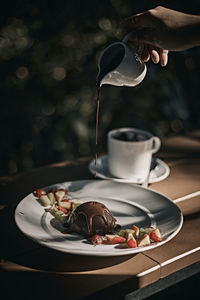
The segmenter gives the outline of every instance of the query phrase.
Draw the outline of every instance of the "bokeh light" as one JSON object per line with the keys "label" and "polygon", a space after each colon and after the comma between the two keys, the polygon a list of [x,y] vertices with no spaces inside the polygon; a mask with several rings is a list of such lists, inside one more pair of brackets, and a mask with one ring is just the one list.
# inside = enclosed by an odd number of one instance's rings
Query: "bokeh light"
{"label": "bokeh light", "polygon": [[53,69],[52,76],[54,79],[59,81],[64,79],[66,76],[66,70],[62,67],[56,67]]}
{"label": "bokeh light", "polygon": [[21,67],[19,67],[16,71],[16,77],[19,79],[23,79],[27,78],[27,77],[29,74],[28,68],[23,66]]}

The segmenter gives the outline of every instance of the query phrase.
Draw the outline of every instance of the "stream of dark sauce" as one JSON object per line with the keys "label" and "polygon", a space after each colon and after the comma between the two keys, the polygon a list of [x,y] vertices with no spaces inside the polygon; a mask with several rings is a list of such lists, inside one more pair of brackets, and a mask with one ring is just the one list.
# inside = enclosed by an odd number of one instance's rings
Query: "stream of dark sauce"
{"label": "stream of dark sauce", "polygon": [[[100,84],[105,75],[117,68],[117,67],[121,62],[125,54],[125,49],[122,45],[118,44],[113,44],[112,46],[108,48],[102,56],[100,60],[100,71],[97,77],[97,85],[96,83],[97,89],[97,93],[96,114],[96,125],[95,136],[96,134],[95,143],[95,167],[97,166],[98,152],[98,142],[99,122],[99,118],[100,98],[100,88],[101,90]],[[94,175],[96,178],[96,173]]]}
{"label": "stream of dark sauce", "polygon": [[[101,85],[97,84],[97,92],[96,109],[96,120],[95,137],[95,167],[97,166],[98,152],[98,140],[99,124],[99,116],[100,100],[100,86]],[[94,175],[96,178],[96,173]]]}

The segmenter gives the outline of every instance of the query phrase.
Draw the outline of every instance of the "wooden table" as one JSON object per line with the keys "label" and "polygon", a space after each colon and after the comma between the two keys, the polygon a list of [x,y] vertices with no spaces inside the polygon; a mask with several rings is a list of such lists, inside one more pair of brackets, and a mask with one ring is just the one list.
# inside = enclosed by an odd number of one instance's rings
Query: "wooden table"
{"label": "wooden table", "polygon": [[88,169],[89,159],[84,159],[73,162],[65,162],[46,166],[15,176],[0,178],[1,189],[0,208],[0,217],[1,239],[0,255],[1,293],[5,289],[6,300],[15,297],[34,299],[38,297],[52,298],[63,297],[67,299],[79,299],[87,296],[92,298],[98,294],[107,299],[131,299],[135,292],[139,292],[148,287],[159,282],[161,278],[166,278],[194,265],[193,273],[198,272],[198,263],[200,259],[200,236],[199,232],[200,220],[200,136],[199,132],[195,132],[189,136],[185,137],[181,136],[172,137],[162,142],[163,146],[158,156],[169,164],[171,171],[169,177],[163,181],[150,185],[149,188],[160,192],[174,200],[181,210],[184,216],[184,223],[180,232],[169,242],[155,249],[129,256],[115,257],[91,257],[66,254],[44,247],[32,241],[23,235],[17,227],[14,220],[14,213],[16,206],[23,197],[39,187],[61,182],[67,181],[93,178]]}

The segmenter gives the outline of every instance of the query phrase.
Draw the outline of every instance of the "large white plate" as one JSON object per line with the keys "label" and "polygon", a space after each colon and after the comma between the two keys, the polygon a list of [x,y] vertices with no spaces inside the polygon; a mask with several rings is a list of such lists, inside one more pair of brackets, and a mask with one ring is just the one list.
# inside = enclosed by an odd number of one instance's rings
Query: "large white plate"
{"label": "large white plate", "polygon": [[[99,245],[94,247],[79,235],[75,234],[64,234],[53,227],[50,222],[53,217],[48,213],[45,212],[43,207],[38,203],[33,193],[25,197],[18,205],[15,211],[15,220],[18,227],[26,236],[43,245],[60,251],[74,254],[98,256],[113,256],[133,254],[141,251],[145,251],[162,245],[172,239],[180,230],[183,222],[183,218],[180,210],[173,202],[161,194],[137,185],[121,183],[105,180],[85,180],[79,181],[66,182],[54,185],[55,188],[65,187],[69,191],[73,199],[81,199],[84,201],[98,201],[104,203],[113,214],[122,228],[127,228],[134,224],[140,227],[154,226],[160,229],[163,239],[160,243],[154,243],[149,246],[144,247],[120,249],[119,245]],[[47,190],[54,186],[46,187]]]}

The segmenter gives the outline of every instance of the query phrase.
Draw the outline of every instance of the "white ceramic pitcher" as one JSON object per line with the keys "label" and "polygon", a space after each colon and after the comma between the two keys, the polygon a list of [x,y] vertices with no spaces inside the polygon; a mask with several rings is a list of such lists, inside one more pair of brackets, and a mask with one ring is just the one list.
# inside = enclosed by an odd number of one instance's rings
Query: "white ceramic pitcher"
{"label": "white ceramic pitcher", "polygon": [[100,86],[107,84],[118,86],[128,86],[132,87],[138,85],[144,78],[146,74],[147,69],[145,64],[140,57],[138,48],[137,52],[133,53],[130,49],[127,44],[130,35],[126,35],[122,42],[117,42],[113,43],[104,50],[100,58],[98,66],[99,68],[99,72],[97,78],[97,84]]}

